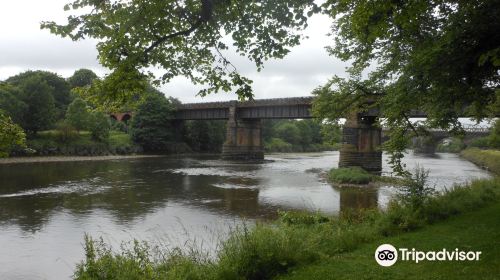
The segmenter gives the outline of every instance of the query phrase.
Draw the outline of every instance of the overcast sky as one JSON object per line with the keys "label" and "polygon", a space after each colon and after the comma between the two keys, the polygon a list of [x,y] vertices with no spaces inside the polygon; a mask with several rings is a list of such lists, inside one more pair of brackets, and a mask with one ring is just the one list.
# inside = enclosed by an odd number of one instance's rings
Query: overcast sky
{"label": "overcast sky", "polygon": [[[40,30],[40,22],[52,20],[63,24],[68,14],[63,11],[63,6],[70,0],[52,0],[48,1],[32,0],[18,0],[12,1],[0,0],[0,81],[26,70],[46,70],[55,72],[66,78],[72,75],[75,70],[82,68],[89,68],[102,77],[107,71],[98,64],[95,41],[89,40],[74,42],[69,39],[63,39],[44,30]],[[314,88],[326,82],[328,78],[335,74],[345,76],[345,64],[328,55],[324,47],[332,42],[325,34],[329,32],[330,20],[323,16],[316,16],[311,19],[309,28],[304,33],[310,37],[299,46],[292,49],[291,53],[282,60],[268,61],[261,72],[257,72],[253,63],[249,62],[242,58],[233,61],[239,72],[254,80],[253,88],[256,98],[266,98],[304,96],[309,95]],[[168,95],[178,98],[183,102],[194,102],[237,99],[233,93],[224,93],[216,94],[203,98],[196,96],[198,89],[187,80],[183,78],[177,78],[160,89]]]}

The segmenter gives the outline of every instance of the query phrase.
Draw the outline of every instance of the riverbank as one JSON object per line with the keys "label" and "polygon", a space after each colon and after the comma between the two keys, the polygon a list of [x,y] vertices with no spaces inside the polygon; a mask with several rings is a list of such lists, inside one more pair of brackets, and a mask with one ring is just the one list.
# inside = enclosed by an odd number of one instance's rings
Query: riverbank
{"label": "riverbank", "polygon": [[[111,275],[116,279],[132,278],[137,279],[269,279],[279,276],[302,276],[296,279],[314,279],[307,270],[315,266],[323,267],[318,272],[317,279],[334,276],[332,274],[322,275],[322,271],[328,272],[330,262],[349,263],[345,269],[356,269],[356,261],[349,258],[350,254],[359,253],[369,266],[375,265],[373,244],[380,244],[392,238],[402,241],[396,245],[417,244],[418,236],[413,239],[413,234],[421,233],[421,238],[437,244],[447,244],[447,240],[453,240],[458,244],[462,238],[467,238],[468,243],[463,243],[459,248],[483,249],[484,255],[491,257],[491,262],[487,262],[475,271],[480,271],[482,275],[496,275],[498,268],[493,265],[498,258],[498,246],[496,246],[500,225],[482,225],[498,217],[498,208],[488,211],[489,207],[500,207],[500,179],[474,181],[468,186],[452,189],[440,195],[424,198],[421,205],[417,208],[399,201],[392,202],[385,211],[375,209],[358,212],[341,212],[340,217],[327,217],[317,214],[287,212],[281,213],[278,221],[271,224],[258,224],[251,229],[245,228],[235,230],[227,240],[221,243],[219,252],[215,260],[192,248],[157,253],[146,244],[137,242],[130,250],[115,254],[106,244],[86,239],[86,259],[77,269],[75,279],[106,279]],[[453,223],[453,219],[462,219],[462,228],[484,230],[476,235],[470,231],[460,232],[454,227],[446,227],[446,223]],[[487,211],[475,217],[473,213],[481,208]],[[334,277],[351,279],[349,275],[339,273]],[[432,230],[436,226],[440,226],[442,230]],[[409,271],[415,266],[408,263]],[[441,273],[436,270],[427,273]],[[481,215],[489,215],[481,220]],[[404,276],[403,272],[394,276]],[[382,271],[381,278],[387,275]],[[456,270],[456,265],[450,270]]]}
{"label": "riverbank", "polygon": [[[497,279],[500,274],[500,220],[497,215],[500,211],[500,202],[484,208],[457,216],[445,221],[427,227],[417,231],[383,239],[363,245],[351,252],[323,260],[319,263],[305,266],[292,270],[285,276],[278,278],[282,280],[317,279],[462,279]],[[398,260],[393,267],[381,267],[374,260],[374,251],[380,244],[390,244],[398,248],[412,248],[423,251],[439,251],[445,248],[450,251],[456,249],[468,251],[481,251],[480,261],[449,261],[437,262],[425,261],[417,263]]]}
{"label": "riverbank", "polygon": [[460,156],[487,170],[496,174],[496,175],[500,175],[500,150],[483,150],[476,148],[469,148],[460,152]]}
{"label": "riverbank", "polygon": [[111,155],[109,156],[42,156],[22,157],[0,158],[0,164],[32,163],[57,162],[87,161],[93,161],[114,160],[127,159],[142,158],[157,157],[161,157],[164,155]]}

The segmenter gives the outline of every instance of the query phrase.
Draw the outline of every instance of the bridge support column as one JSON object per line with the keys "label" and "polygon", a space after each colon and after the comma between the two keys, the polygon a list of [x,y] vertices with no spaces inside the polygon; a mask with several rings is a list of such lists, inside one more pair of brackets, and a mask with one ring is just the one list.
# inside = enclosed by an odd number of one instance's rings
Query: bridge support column
{"label": "bridge support column", "polygon": [[381,143],[381,136],[382,132],[381,128],[374,126],[377,117],[362,117],[356,113],[348,117],[344,126],[342,133],[343,143],[340,150],[339,167],[352,167],[357,166],[372,172],[380,172],[382,169],[382,153],[379,147]]}
{"label": "bridge support column", "polygon": [[222,149],[222,158],[230,160],[260,160],[264,159],[264,155],[262,138],[261,127],[261,119],[238,119],[236,115],[236,107],[232,105],[229,109],[229,119],[227,125],[227,130],[226,139]]}

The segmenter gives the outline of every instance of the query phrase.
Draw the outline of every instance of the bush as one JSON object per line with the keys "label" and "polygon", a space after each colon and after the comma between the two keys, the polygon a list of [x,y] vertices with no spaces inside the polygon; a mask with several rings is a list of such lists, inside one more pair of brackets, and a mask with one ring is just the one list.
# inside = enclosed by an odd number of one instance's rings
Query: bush
{"label": "bush", "polygon": [[400,194],[400,201],[408,205],[413,209],[417,209],[421,207],[424,202],[435,192],[433,188],[430,188],[426,186],[429,171],[424,170],[424,169],[417,166],[414,173],[407,178],[405,183],[401,189]]}
{"label": "bush", "polygon": [[457,138],[451,138],[449,142],[439,143],[436,149],[436,152],[455,153],[458,153],[465,148],[465,145],[461,139]]}
{"label": "bush", "polygon": [[78,137],[78,133],[75,129],[69,122],[65,120],[62,120],[56,123],[56,125],[57,137],[60,142],[65,143],[66,143]]}
{"label": "bush", "polygon": [[264,146],[266,152],[292,152],[293,147],[291,146],[293,145],[279,138],[271,138],[271,140],[270,141],[265,143]]}
{"label": "bush", "polygon": [[359,167],[352,167],[348,168],[331,169],[328,175],[328,180],[334,183],[345,184],[366,184],[372,181],[373,175],[363,169]]}
{"label": "bush", "polygon": [[110,124],[109,117],[105,114],[101,112],[93,112],[90,116],[89,129],[91,133],[92,139],[93,139],[100,142],[105,142],[109,137],[110,127],[111,129]]}
{"label": "bush", "polygon": [[472,139],[468,145],[468,147],[486,148],[489,146],[489,137],[480,137]]}

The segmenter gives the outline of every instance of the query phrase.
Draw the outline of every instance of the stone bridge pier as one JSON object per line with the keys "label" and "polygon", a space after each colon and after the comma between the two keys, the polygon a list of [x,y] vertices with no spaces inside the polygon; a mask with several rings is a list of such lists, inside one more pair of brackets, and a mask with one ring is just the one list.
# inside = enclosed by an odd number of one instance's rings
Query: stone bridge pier
{"label": "stone bridge pier", "polygon": [[236,105],[234,105],[229,107],[226,137],[222,150],[222,158],[229,160],[264,160],[264,153],[261,126],[261,119],[241,119],[237,117],[236,110]]}
{"label": "stone bridge pier", "polygon": [[339,167],[352,167],[357,166],[372,172],[380,172],[382,169],[382,152],[380,148],[382,131],[380,127],[374,126],[378,117],[372,116],[366,116],[362,117],[359,113],[354,113],[348,117],[342,131],[342,146],[340,150]]}

